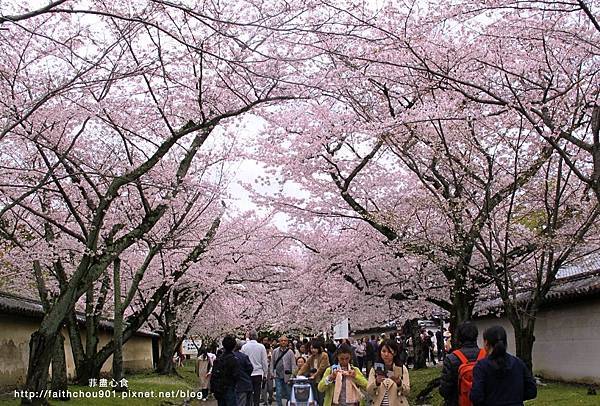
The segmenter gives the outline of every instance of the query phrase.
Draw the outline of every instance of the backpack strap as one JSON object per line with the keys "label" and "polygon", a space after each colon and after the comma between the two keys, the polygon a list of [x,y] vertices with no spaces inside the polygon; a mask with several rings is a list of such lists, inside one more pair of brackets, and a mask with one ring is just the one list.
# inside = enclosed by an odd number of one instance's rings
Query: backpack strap
{"label": "backpack strap", "polygon": [[[470,362],[461,350],[456,350],[452,353],[455,354],[462,364],[465,364],[469,362]],[[476,359],[475,361],[479,361],[487,356],[487,354],[484,348],[480,349]]]}
{"label": "backpack strap", "polygon": [[458,350],[456,350],[452,353],[458,357],[461,363],[461,364],[465,364],[469,362],[469,361],[466,357],[462,351]]}
{"label": "backpack strap", "polygon": [[283,351],[280,350],[280,353],[273,367],[274,371],[276,369],[278,364],[286,354],[289,349],[290,348],[287,348]]}

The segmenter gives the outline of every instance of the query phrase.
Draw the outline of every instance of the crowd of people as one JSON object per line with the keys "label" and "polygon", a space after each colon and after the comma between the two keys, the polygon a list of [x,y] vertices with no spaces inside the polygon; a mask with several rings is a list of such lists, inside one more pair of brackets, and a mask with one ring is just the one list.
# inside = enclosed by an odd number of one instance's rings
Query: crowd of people
{"label": "crowd of people", "polygon": [[[290,401],[294,378],[305,377],[311,386],[317,406],[362,406],[368,403],[377,406],[392,406],[409,405],[407,397],[410,390],[410,367],[416,354],[412,337],[407,338],[393,334],[367,337],[356,340],[325,341],[321,338],[299,340],[281,336],[277,341],[265,336],[260,341],[256,331],[249,331],[245,342],[228,335],[223,340],[221,349],[214,354],[204,351],[198,356],[197,369],[203,399],[207,399],[209,387],[220,406],[260,406],[261,404],[283,406],[283,400]],[[440,392],[447,406],[480,405],[523,405],[523,401],[536,397],[536,384],[529,370],[522,361],[506,352],[507,342],[506,332],[499,325],[488,329],[482,334],[485,347],[480,349],[477,345],[478,329],[472,322],[466,322],[456,327],[456,348],[451,347],[450,333],[422,331],[417,341],[431,364],[442,362]]]}

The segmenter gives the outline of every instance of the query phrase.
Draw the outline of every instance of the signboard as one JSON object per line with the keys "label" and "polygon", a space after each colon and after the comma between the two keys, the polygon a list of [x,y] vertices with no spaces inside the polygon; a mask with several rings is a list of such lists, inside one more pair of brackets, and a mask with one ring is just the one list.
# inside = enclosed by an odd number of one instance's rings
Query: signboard
{"label": "signboard", "polygon": [[348,318],[344,319],[334,326],[333,331],[334,339],[345,339],[349,338],[349,322]]}
{"label": "signboard", "polygon": [[196,345],[199,349],[202,343],[203,342],[199,339],[184,339],[182,343],[182,350],[184,355],[191,355],[196,356],[198,352]]}

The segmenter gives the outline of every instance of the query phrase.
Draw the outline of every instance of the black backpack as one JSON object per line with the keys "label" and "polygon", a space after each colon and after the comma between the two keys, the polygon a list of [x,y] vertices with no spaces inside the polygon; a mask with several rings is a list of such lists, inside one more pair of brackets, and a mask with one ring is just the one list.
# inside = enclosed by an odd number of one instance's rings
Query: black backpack
{"label": "black backpack", "polygon": [[235,362],[235,357],[232,353],[228,353],[221,356],[214,361],[210,379],[210,390],[216,395],[223,394],[226,392],[227,388],[231,386],[231,361]]}

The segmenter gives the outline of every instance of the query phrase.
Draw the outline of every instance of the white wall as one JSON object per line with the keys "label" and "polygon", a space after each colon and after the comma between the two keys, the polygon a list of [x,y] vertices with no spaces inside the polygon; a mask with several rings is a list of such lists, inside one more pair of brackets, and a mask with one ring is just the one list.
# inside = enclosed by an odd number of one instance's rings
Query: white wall
{"label": "white wall", "polygon": [[[533,365],[535,373],[549,379],[583,382],[588,383],[592,382],[600,384],[600,298],[582,303],[557,305],[552,309],[542,310],[538,315],[535,327],[535,340],[533,352]],[[482,334],[485,329],[493,325],[501,325],[506,329],[508,336],[508,349],[510,353],[515,354],[514,331],[507,319],[503,318],[491,318],[475,320],[480,332],[479,341],[482,346]]]}

